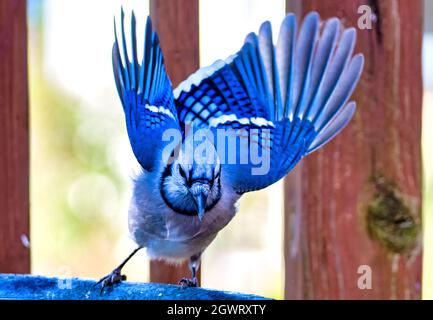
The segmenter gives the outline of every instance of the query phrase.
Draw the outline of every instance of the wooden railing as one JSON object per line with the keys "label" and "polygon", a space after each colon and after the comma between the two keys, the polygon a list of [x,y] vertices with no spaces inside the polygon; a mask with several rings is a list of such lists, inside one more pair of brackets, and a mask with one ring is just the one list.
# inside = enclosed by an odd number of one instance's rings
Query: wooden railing
{"label": "wooden railing", "polygon": [[[358,103],[358,110],[354,120],[342,134],[324,148],[305,159],[285,180],[285,273],[286,299],[316,298],[355,299],[361,298],[384,299],[398,298],[419,299],[421,291],[421,213],[420,148],[422,84],[421,79],[421,57],[422,15],[421,0],[340,1],[336,0],[287,0],[287,11],[293,11],[300,16],[311,10],[317,10],[323,18],[334,16],[342,18],[345,25],[357,27],[362,14],[359,9],[361,5],[368,5],[372,12],[372,29],[358,29],[357,51],[365,54],[366,65],[361,81],[353,98]],[[30,273],[30,253],[25,244],[29,234],[29,168],[26,30],[26,4],[24,0],[1,0],[0,5],[0,242],[0,272]],[[175,85],[199,67],[198,0],[151,0],[150,11],[161,40],[169,75]],[[152,261],[150,270],[152,282],[174,283],[189,273],[185,265],[177,268]],[[363,278],[369,271],[372,278],[370,283]]]}
{"label": "wooden railing", "polygon": [[27,41],[26,0],[7,0],[0,2],[0,173],[0,272],[30,273],[30,252],[25,244],[29,236],[29,141],[28,118],[28,92],[27,69]]}
{"label": "wooden railing", "polygon": [[[412,1],[365,1],[311,0],[293,1],[287,0],[287,7],[302,15],[311,10],[317,10],[322,18],[337,17],[342,18],[345,25],[357,28],[357,46],[355,51],[364,53],[366,62],[361,80],[352,99],[357,102],[357,112],[351,124],[337,137],[325,147],[304,159],[301,166],[286,179],[286,233],[291,234],[291,223],[300,215],[299,239],[292,240],[288,234],[285,253],[286,299],[312,298],[319,299],[418,299],[421,295],[422,254],[421,235],[421,124],[422,98],[421,59],[422,27],[422,2],[418,0]],[[365,24],[362,5],[367,5],[372,9],[371,29],[360,29],[357,23]],[[371,288],[362,279],[371,272]]]}

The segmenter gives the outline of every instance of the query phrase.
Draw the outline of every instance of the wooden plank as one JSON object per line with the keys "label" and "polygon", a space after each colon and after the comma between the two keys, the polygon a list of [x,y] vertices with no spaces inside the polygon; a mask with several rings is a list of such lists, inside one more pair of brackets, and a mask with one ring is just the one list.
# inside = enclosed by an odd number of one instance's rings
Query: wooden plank
{"label": "wooden plank", "polygon": [[[286,299],[419,299],[421,294],[422,255],[420,231],[421,227],[421,161],[420,157],[422,90],[421,68],[422,4],[420,0],[411,1],[399,0],[391,1],[287,0],[287,8],[298,10],[302,15],[311,10],[317,10],[323,18],[337,16],[343,19],[345,25],[357,27],[359,5],[368,4],[374,13],[372,29],[358,30],[357,52],[363,52],[366,59],[364,72],[353,99],[357,101],[358,109],[354,119],[345,131],[322,149],[303,160],[302,166],[289,176],[285,183],[286,194],[285,229],[287,242],[285,246],[286,278]],[[359,278],[367,273],[357,268],[364,265],[371,267],[371,289],[360,289],[357,282],[369,286]],[[292,231],[297,216],[301,218],[300,227]]]}
{"label": "wooden plank", "polygon": [[[174,87],[188,76],[199,68],[199,43],[198,8],[198,0],[150,0],[150,10],[153,24],[156,29],[161,42],[161,45],[164,56],[166,69]],[[177,284],[180,279],[184,277],[190,277],[190,272],[187,263],[177,266],[169,265],[160,261],[151,261],[150,270],[150,279],[152,282],[169,283],[173,283]]]}
{"label": "wooden plank", "polygon": [[28,127],[28,95],[27,72],[27,42],[26,19],[26,0],[1,0],[0,5],[0,151],[0,254],[0,273],[30,273],[30,250],[23,245],[22,236],[29,237],[29,150]]}

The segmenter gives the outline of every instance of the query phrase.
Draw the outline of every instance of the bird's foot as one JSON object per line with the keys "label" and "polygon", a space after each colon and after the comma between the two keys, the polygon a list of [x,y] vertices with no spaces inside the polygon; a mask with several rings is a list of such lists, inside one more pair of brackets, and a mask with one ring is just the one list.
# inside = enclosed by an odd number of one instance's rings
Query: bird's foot
{"label": "bird's foot", "polygon": [[198,282],[197,278],[193,277],[195,278],[190,279],[186,278],[182,278],[179,282],[179,285],[183,287],[181,288],[194,287],[198,287]]}
{"label": "bird's foot", "polygon": [[121,273],[121,269],[117,268],[116,268],[108,275],[100,279],[94,286],[101,284],[101,289],[100,294],[102,294],[104,289],[105,288],[121,282],[126,280],[127,279],[126,275],[122,275]]}

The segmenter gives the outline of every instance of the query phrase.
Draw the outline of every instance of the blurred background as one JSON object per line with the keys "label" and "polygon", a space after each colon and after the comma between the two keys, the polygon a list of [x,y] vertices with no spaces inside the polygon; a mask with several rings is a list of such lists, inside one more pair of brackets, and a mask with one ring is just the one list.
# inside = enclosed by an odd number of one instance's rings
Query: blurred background
{"label": "blurred background", "polygon": [[[31,127],[31,225],[32,273],[36,274],[98,278],[110,272],[134,247],[127,230],[127,211],[130,194],[130,180],[137,171],[138,165],[130,149],[123,118],[123,112],[116,92],[111,70],[111,49],[113,41],[113,14],[118,15],[122,4],[127,14],[133,9],[138,17],[138,38],[142,37],[145,19],[149,11],[148,2],[141,0],[115,1],[93,0],[28,0]],[[275,298],[283,298],[284,285],[282,231],[282,184],[278,183],[263,191],[249,194],[242,199],[239,214],[220,234],[205,253],[203,261],[202,283],[204,287],[253,293]],[[248,31],[257,31],[262,21],[270,20],[276,30],[284,15],[284,0],[272,0],[272,5],[263,0],[200,0],[200,62],[203,67],[217,59],[226,57],[239,50]],[[432,12],[432,1],[426,1],[426,10],[423,63],[425,92],[423,117],[424,233],[424,269],[423,298],[433,298],[433,265],[433,131],[433,56],[425,54],[433,51],[433,25],[427,18],[427,12]],[[148,261],[143,250],[124,269],[130,280],[148,281]]]}

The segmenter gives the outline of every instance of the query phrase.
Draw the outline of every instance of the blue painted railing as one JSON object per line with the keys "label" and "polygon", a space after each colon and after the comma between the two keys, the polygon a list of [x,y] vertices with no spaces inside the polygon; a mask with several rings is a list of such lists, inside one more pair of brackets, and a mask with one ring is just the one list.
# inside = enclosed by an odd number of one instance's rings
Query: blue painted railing
{"label": "blue painted railing", "polygon": [[232,292],[219,291],[201,288],[184,288],[174,285],[151,283],[140,283],[124,282],[109,288],[106,288],[101,295],[99,286],[94,287],[95,281],[76,278],[54,278],[30,275],[22,275],[0,274],[0,299],[49,300],[140,300],[249,300],[260,300],[267,299],[259,296]]}

